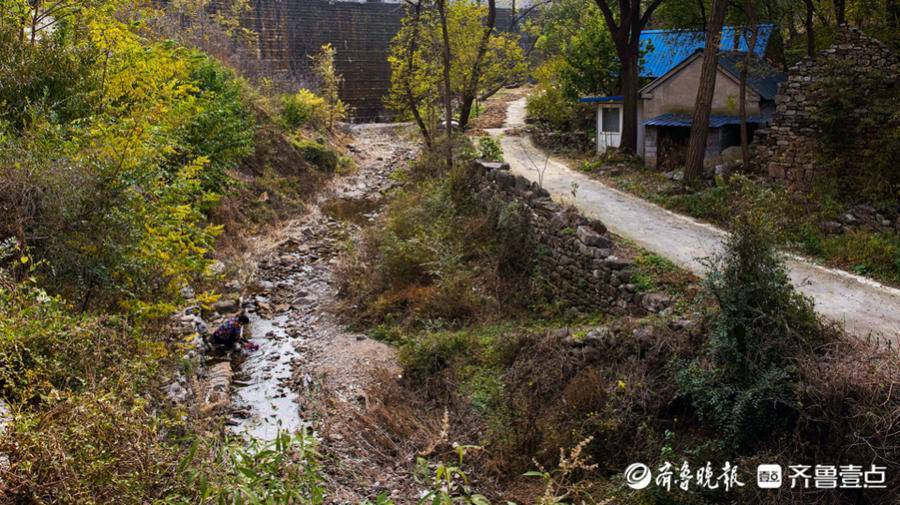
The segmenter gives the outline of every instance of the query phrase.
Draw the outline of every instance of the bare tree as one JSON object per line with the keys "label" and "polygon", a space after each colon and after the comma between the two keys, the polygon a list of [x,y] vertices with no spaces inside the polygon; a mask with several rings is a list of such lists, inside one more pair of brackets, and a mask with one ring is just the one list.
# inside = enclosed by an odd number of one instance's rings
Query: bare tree
{"label": "bare tree", "polygon": [[451,47],[447,23],[446,0],[436,0],[440,18],[443,43],[443,95],[445,114],[445,126],[447,137],[446,154],[447,166],[448,170],[453,164],[452,127],[453,108],[452,106],[451,85]]}
{"label": "bare tree", "polygon": [[484,31],[481,38],[473,65],[470,73],[468,82],[464,86],[460,98],[460,116],[459,125],[460,129],[464,129],[467,125],[473,104],[477,97],[478,84],[481,77],[481,68],[496,22],[496,4],[495,0],[488,0],[488,13]]}
{"label": "bare tree", "polygon": [[663,0],[650,0],[642,11],[643,2],[639,0],[618,0],[618,13],[613,12],[608,0],[595,0],[603,15],[614,42],[621,67],[621,85],[623,97],[623,124],[621,142],[618,150],[626,153],[635,154],[637,146],[637,112],[639,76],[640,33],[648,23],[654,11],[659,7]]}
{"label": "bare tree", "polygon": [[693,114],[684,174],[684,183],[690,185],[695,185],[699,182],[704,160],[708,135],[709,118],[714,94],[718,62],[718,55],[728,0],[713,0],[710,16],[706,26],[706,36],[701,73]]}
{"label": "bare tree", "polygon": [[411,80],[415,73],[415,54],[418,48],[419,40],[421,32],[421,24],[423,4],[423,0],[418,0],[414,2],[407,0],[407,4],[412,11],[413,15],[412,23],[413,23],[412,33],[406,46],[406,68],[407,76],[402,80],[404,88],[404,93],[407,106],[410,110],[428,148],[431,148],[433,144],[432,135],[419,109],[419,102],[412,90]]}

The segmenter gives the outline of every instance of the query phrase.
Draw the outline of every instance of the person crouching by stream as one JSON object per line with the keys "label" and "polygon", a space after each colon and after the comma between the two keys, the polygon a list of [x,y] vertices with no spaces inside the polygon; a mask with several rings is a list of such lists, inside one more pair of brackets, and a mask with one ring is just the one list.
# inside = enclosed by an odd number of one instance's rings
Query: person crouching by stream
{"label": "person crouching by stream", "polygon": [[258,349],[257,345],[250,342],[243,334],[243,330],[245,325],[249,324],[249,319],[246,315],[242,314],[237,317],[226,319],[212,335],[211,342],[216,349],[227,352],[233,350],[237,344],[249,351],[254,351]]}

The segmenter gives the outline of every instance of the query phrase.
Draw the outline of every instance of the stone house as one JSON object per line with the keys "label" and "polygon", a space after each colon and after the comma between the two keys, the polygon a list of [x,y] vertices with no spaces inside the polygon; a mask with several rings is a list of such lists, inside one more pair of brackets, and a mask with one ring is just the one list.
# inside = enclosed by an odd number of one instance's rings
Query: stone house
{"label": "stone house", "polygon": [[[649,82],[639,90],[637,153],[648,167],[668,170],[683,165],[702,65],[703,33],[665,30],[650,30],[645,32],[648,41],[645,45],[641,75]],[[739,75],[748,46],[746,41],[749,34],[733,27],[725,27],[723,31],[707,146],[707,158],[715,157],[725,148],[740,144],[739,125]],[[749,70],[746,103],[750,131],[768,123],[774,111],[778,83],[786,77],[766,62],[765,58],[773,30],[773,25],[761,25]],[[581,102],[597,104],[597,150],[601,153],[620,144],[622,124],[622,96],[606,96],[580,98]]]}
{"label": "stone house", "polygon": [[896,119],[878,109],[875,97],[892,97],[896,101],[900,70],[900,59],[886,45],[854,28],[844,26],[835,35],[835,43],[818,54],[815,59],[805,58],[789,68],[789,78],[780,85],[776,99],[776,109],[769,127],[757,131],[752,147],[754,167],[775,179],[784,180],[791,188],[804,189],[815,179],[821,164],[817,158],[822,151],[821,106],[826,91],[822,85],[833,79],[837,69],[850,86],[837,92],[853,97],[854,106],[841,121],[842,127],[846,129],[847,151],[856,153],[855,162],[859,165],[869,163],[863,153],[877,151],[884,147],[877,144],[880,131],[896,127]]}

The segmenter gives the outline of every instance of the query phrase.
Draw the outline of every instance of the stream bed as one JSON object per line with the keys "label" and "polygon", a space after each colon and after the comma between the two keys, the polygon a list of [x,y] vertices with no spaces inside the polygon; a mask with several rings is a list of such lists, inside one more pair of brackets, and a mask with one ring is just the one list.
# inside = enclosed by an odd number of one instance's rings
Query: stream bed
{"label": "stream bed", "polygon": [[241,357],[235,362],[234,391],[232,398],[234,415],[229,423],[231,432],[250,438],[266,441],[274,440],[280,431],[296,432],[305,425],[299,411],[296,392],[287,384],[292,374],[292,363],[297,353],[296,338],[290,338],[284,328],[288,315],[282,315],[267,319],[254,312],[249,313],[251,342],[259,346],[258,350]]}

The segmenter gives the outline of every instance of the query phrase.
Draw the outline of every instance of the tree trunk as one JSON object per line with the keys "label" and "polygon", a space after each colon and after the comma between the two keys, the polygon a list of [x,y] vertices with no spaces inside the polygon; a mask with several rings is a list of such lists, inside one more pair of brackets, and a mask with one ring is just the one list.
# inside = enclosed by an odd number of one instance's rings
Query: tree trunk
{"label": "tree trunk", "polygon": [[467,126],[473,105],[477,97],[478,86],[481,76],[481,68],[496,22],[496,5],[495,0],[488,0],[488,14],[484,31],[481,38],[476,55],[476,59],[473,63],[468,82],[466,82],[460,98],[460,117],[459,124],[460,130],[464,130]]}
{"label": "tree trunk", "polygon": [[37,28],[40,8],[40,0],[35,0],[33,4],[30,39],[30,45],[34,46],[36,39]]}
{"label": "tree trunk", "polygon": [[621,66],[621,92],[623,96],[623,125],[619,150],[629,154],[636,154],[637,142],[637,111],[639,79],[639,64],[640,34],[649,21],[653,13],[663,0],[650,0],[642,12],[642,0],[619,0],[618,5],[618,16],[614,13],[606,0],[595,0],[595,3],[602,13],[608,29],[614,41]]}
{"label": "tree trunk", "polygon": [[443,43],[443,74],[445,126],[447,137],[446,155],[447,167],[448,170],[452,168],[453,162],[452,127],[452,107],[451,84],[450,69],[451,71],[451,49],[447,24],[446,5],[446,0],[438,0],[438,7],[441,23]]}
{"label": "tree trunk", "polygon": [[630,45],[626,49],[627,53],[620,58],[622,62],[622,80],[623,110],[621,139],[619,148],[620,152],[633,155],[637,153],[637,114],[639,78],[638,69],[638,59],[639,53],[636,47]]}
{"label": "tree trunk", "polygon": [[740,128],[742,163],[742,169],[747,173],[750,169],[749,134],[747,124],[746,95],[748,75],[750,66],[753,64],[753,55],[757,40],[758,32],[758,27],[756,19],[755,4],[754,0],[746,0],[746,7],[748,22],[750,29],[750,38],[748,42],[748,51],[745,53],[743,65],[740,73],[739,111],[740,117]]}
{"label": "tree trunk", "polygon": [[414,56],[417,49],[420,30],[422,4],[422,0],[420,0],[414,4],[414,20],[413,31],[407,49],[407,65],[406,67],[408,75],[404,77],[404,86],[407,104],[423,137],[426,147],[431,148],[433,143],[431,134],[418,108],[418,102],[412,91],[411,80],[414,73],[414,64],[415,60]]}
{"label": "tree trunk", "polygon": [[813,0],[804,0],[806,9],[805,24],[806,37],[807,55],[810,59],[815,59],[815,44],[814,21],[814,17],[815,9]]}
{"label": "tree trunk", "polygon": [[846,23],[845,14],[845,0],[834,0],[834,4],[836,23],[837,26],[841,26]]}
{"label": "tree trunk", "polygon": [[708,134],[709,119],[715,87],[720,41],[728,0],[713,0],[709,21],[706,28],[706,38],[700,80],[692,118],[692,122],[684,175],[685,184],[695,186],[699,183],[704,161]]}

